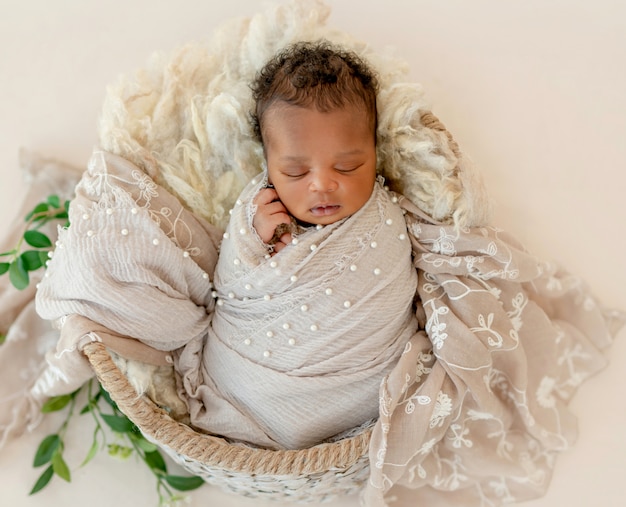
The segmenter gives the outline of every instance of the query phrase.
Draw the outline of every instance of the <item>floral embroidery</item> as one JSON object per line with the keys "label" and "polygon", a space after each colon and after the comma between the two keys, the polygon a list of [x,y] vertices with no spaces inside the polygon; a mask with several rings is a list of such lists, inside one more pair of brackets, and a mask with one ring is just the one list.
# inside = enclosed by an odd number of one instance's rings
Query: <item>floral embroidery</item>
{"label": "floral embroidery", "polygon": [[[434,481],[435,487],[452,491],[460,488],[462,482],[466,482],[468,479],[467,475],[460,472],[466,469],[462,462],[461,456],[455,454],[452,459],[441,459],[440,461],[442,469],[445,473],[438,476]],[[449,471],[444,469],[448,467]]]}
{"label": "floral embroidery", "polygon": [[435,309],[434,303],[430,302],[434,310],[431,315],[426,324],[426,330],[429,334],[432,342],[436,349],[442,349],[444,342],[448,337],[448,335],[445,331],[447,327],[446,323],[439,320],[440,316],[448,314],[449,310],[448,306],[441,306]]}
{"label": "floral embroidery", "polygon": [[428,476],[427,475],[426,471],[420,462],[419,464],[411,466],[408,471],[408,474],[410,481],[416,481],[417,479],[415,478],[424,479]]}
{"label": "floral embroidery", "polygon": [[136,185],[139,190],[139,200],[145,201],[145,206],[149,206],[152,198],[158,196],[157,187],[156,183],[154,183],[150,177],[143,173],[137,170],[133,170],[131,173],[132,178],[134,179]]}
{"label": "floral embroidery", "polygon": [[525,307],[529,300],[520,292],[513,298],[512,303],[513,310],[506,313],[510,319],[513,328],[511,336],[517,340],[518,337],[517,332],[521,329],[523,322],[521,316]]}
{"label": "floral embroidery", "polygon": [[565,385],[573,387],[579,386],[582,381],[588,377],[588,374],[581,371],[577,371],[576,364],[583,363],[590,359],[590,355],[584,351],[581,344],[577,344],[571,347],[567,347],[558,361],[558,365],[566,365],[569,373],[569,378]]}
{"label": "floral embroidery", "polygon": [[432,244],[431,251],[434,253],[439,253],[443,255],[451,256],[456,255],[455,242],[458,238],[458,234],[454,235],[447,233],[445,228],[440,228],[439,233],[440,234],[438,238],[433,240],[423,240],[425,244]]}
{"label": "floral embroidery", "polygon": [[421,235],[422,229],[419,223],[410,221],[411,222],[406,225],[409,227],[407,227],[413,236],[418,237]]}
{"label": "floral embroidery", "polygon": [[480,327],[473,327],[469,329],[474,332],[485,332],[489,333],[487,341],[490,346],[495,347],[501,347],[503,342],[502,335],[493,329],[492,329],[494,318],[494,313],[488,314],[486,321],[483,314],[479,314],[477,317]]}
{"label": "floral embroidery", "polygon": [[430,421],[430,427],[433,428],[437,426],[441,427],[446,417],[450,415],[452,411],[452,401],[450,397],[446,394],[440,391],[437,396],[435,405]]}
{"label": "floral embroidery", "polygon": [[423,291],[428,294],[431,294],[439,290],[441,286],[433,275],[429,273],[424,273],[424,279],[428,282],[422,284]]}
{"label": "floral embroidery", "polygon": [[468,428],[464,428],[458,424],[451,424],[450,429],[454,435],[448,437],[452,442],[453,447],[457,448],[461,448],[463,445],[469,448],[473,446],[473,441],[463,437],[469,435],[470,431]]}
{"label": "floral embroidery", "polygon": [[[138,209],[147,210],[151,219],[157,224],[171,241],[188,255],[193,257],[202,255],[201,249],[194,245],[192,229],[184,220],[184,208],[179,203],[176,209],[166,206],[158,207],[159,187],[148,175],[136,169],[132,170],[129,177],[124,177],[110,172],[104,153],[99,156],[94,156],[90,161],[88,174],[84,176],[79,185],[87,195],[93,196],[94,206],[99,210],[111,213],[115,210],[124,210],[136,214]],[[87,209],[80,212],[87,213]]]}
{"label": "floral embroidery", "polygon": [[432,368],[425,366],[425,363],[431,363],[433,359],[432,354],[421,353],[418,355],[415,374],[415,382],[418,383],[421,381],[423,376],[426,375],[432,371]]}
{"label": "floral embroidery", "polygon": [[497,497],[501,498],[504,503],[512,503],[515,501],[515,497],[512,496],[510,492],[507,484],[503,476],[498,479],[500,480],[494,480],[489,482],[489,485],[493,490]]}
{"label": "floral embroidery", "polygon": [[536,397],[538,402],[542,407],[547,408],[554,408],[556,404],[555,397],[551,394],[555,388],[556,383],[555,379],[545,375],[542,379],[536,393]]}
{"label": "floral embroidery", "polygon": [[420,448],[417,454],[421,455],[425,455],[429,453],[435,449],[437,441],[438,440],[434,438],[425,442]]}
{"label": "floral embroidery", "polygon": [[446,264],[454,268],[459,267],[462,263],[463,258],[457,257],[453,257],[451,258],[439,256],[429,253],[421,255],[421,259],[426,262],[431,264],[435,268],[440,268]]}
{"label": "floral embroidery", "polygon": [[431,403],[430,397],[423,395],[417,395],[408,399],[405,406],[405,413],[409,414],[413,413],[416,407],[414,401],[415,401],[420,405],[427,405]]}
{"label": "floral embroidery", "polygon": [[478,251],[490,257],[493,257],[498,253],[498,249],[496,243],[492,241],[488,244],[486,249],[479,249]]}

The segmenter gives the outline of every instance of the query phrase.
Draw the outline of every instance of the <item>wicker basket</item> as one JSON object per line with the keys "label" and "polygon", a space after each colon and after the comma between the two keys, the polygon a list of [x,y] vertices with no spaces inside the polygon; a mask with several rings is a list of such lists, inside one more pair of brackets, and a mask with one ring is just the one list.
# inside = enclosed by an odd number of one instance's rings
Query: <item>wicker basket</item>
{"label": "wicker basket", "polygon": [[[325,501],[340,495],[354,494],[362,490],[369,477],[369,463],[368,450],[373,423],[367,423],[332,440],[303,450],[269,450],[231,442],[221,437],[200,433],[185,425],[176,421],[144,395],[140,396],[117,367],[104,345],[94,341],[85,347],[84,351],[102,385],[109,393],[120,409],[142,432],[146,438],[157,445],[176,462],[195,475],[200,476],[208,483],[245,496],[280,499],[301,502]],[[423,128],[430,129],[444,136],[450,150],[458,160],[462,156],[458,146],[450,133],[435,115],[427,111],[421,114],[420,119]]]}
{"label": "wicker basket", "polygon": [[140,396],[117,367],[103,344],[94,341],[84,348],[84,352],[92,366],[101,384],[122,411],[142,432],[146,438],[156,444],[176,462],[193,474],[201,477],[208,483],[245,496],[281,499],[300,502],[324,501],[339,495],[353,494],[361,490],[369,475],[368,446],[372,427],[359,428],[343,438],[300,450],[270,450],[232,443],[222,438],[197,432],[189,427],[174,420],[145,396]]}

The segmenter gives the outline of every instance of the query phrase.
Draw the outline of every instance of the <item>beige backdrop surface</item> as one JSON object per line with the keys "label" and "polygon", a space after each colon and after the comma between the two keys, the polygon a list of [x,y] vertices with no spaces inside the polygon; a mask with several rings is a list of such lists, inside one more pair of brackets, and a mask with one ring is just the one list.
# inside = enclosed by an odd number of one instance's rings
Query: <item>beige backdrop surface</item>
{"label": "beige backdrop surface", "polygon": [[[570,270],[585,277],[603,302],[626,309],[626,141],[626,4],[617,0],[534,0],[502,2],[498,0],[359,0],[328,0],[333,9],[331,23],[381,49],[391,45],[410,64],[413,79],[422,83],[436,113],[483,172],[496,206],[495,223],[516,234],[534,253],[559,260]],[[260,5],[255,0],[204,1],[111,0],[107,2],[26,0],[19,2],[0,0],[0,233],[4,232],[24,189],[18,167],[17,149],[24,147],[83,167],[96,140],[96,123],[105,87],[118,76],[142,65],[153,50],[168,50],[186,42],[206,39],[217,24],[229,17],[254,14]],[[525,504],[529,507],[622,506],[626,465],[626,403],[622,388],[626,382],[626,335],[624,331],[609,354],[612,365],[582,388],[571,407],[581,420],[579,445],[559,458],[551,490],[545,498]],[[10,506],[157,505],[154,483],[146,468],[134,460],[119,462],[102,453],[83,469],[77,468],[89,446],[91,427],[86,420],[72,427],[71,449],[67,451],[74,478],[70,486],[57,479],[43,492],[32,497],[26,496],[40,472],[30,466],[38,442],[59,424],[52,417],[42,428],[0,450],[0,504]],[[262,502],[242,499],[207,487],[191,496],[191,505],[234,507],[261,506]],[[353,497],[326,505],[352,507],[358,504]]]}

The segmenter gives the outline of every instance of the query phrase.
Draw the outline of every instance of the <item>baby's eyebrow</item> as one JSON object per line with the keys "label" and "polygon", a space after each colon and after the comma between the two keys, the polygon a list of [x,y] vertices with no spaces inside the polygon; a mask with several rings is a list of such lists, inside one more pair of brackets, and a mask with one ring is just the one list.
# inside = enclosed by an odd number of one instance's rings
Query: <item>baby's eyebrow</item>
{"label": "baby's eyebrow", "polygon": [[305,156],[291,155],[287,155],[280,157],[280,160],[294,162],[304,162],[308,160],[309,160],[309,158]]}
{"label": "baby's eyebrow", "polygon": [[363,154],[364,152],[365,151],[359,148],[354,149],[342,152],[340,152],[336,155],[339,157],[356,155]]}
{"label": "baby's eyebrow", "polygon": [[[305,162],[311,159],[309,157],[301,155],[285,155],[279,158],[284,161],[295,162]],[[360,155],[364,153],[364,150],[357,148],[356,149],[340,152],[335,155],[338,158],[342,158],[356,155]]]}

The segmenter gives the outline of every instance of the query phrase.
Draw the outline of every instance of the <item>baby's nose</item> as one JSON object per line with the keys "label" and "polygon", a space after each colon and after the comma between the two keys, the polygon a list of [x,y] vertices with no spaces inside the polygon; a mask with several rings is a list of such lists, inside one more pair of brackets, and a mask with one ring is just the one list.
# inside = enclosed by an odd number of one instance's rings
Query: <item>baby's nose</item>
{"label": "baby's nose", "polygon": [[336,180],[331,173],[324,171],[314,173],[311,182],[311,190],[319,192],[330,192],[335,191],[338,185]]}

